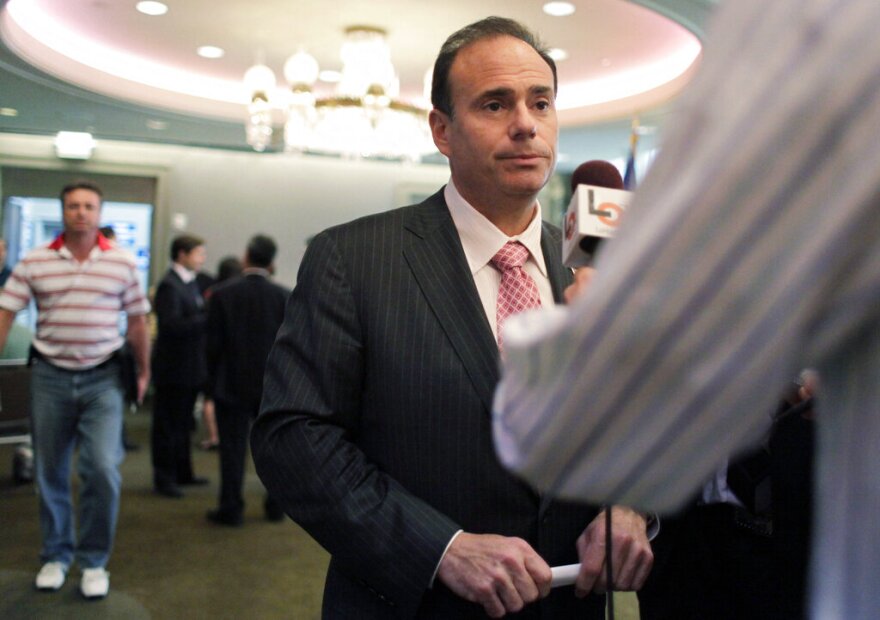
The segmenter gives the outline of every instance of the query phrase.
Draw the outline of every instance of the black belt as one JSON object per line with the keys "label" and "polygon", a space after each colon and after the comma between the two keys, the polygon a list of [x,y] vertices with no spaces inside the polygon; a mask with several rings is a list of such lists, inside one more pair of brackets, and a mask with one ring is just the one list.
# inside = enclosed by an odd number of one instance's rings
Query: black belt
{"label": "black belt", "polygon": [[99,370],[108,366],[116,361],[120,350],[114,351],[108,359],[93,367],[78,369],[63,368],[55,364],[32,345],[29,350],[27,366],[31,366],[36,359],[48,364],[54,368],[69,372],[81,372]]}

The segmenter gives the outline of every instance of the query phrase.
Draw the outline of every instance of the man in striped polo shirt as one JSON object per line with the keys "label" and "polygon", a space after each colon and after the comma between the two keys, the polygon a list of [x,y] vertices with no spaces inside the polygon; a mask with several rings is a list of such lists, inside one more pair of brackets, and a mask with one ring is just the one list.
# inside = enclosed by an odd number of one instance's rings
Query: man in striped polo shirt
{"label": "man in striped polo shirt", "polygon": [[[105,570],[115,534],[121,483],[119,468],[124,453],[121,443],[123,400],[120,366],[116,354],[124,342],[119,330],[119,312],[127,312],[127,340],[131,344],[138,367],[138,400],[142,398],[149,381],[149,345],[145,318],[150,306],[140,289],[133,256],[111,245],[98,231],[103,196],[99,187],[85,181],[66,186],[61,192],[63,233],[48,245],[32,250],[16,265],[0,296],[0,351],[4,345],[16,313],[34,299],[38,310],[37,332],[33,341],[34,360],[31,376],[31,410],[36,476],[39,492],[43,566],[34,583],[39,590],[59,590],[74,558],[82,569],[81,592],[87,598],[102,598],[109,590],[109,575]],[[74,536],[70,476],[72,453],[79,446],[77,469],[81,481],[77,515],[78,535]]]}

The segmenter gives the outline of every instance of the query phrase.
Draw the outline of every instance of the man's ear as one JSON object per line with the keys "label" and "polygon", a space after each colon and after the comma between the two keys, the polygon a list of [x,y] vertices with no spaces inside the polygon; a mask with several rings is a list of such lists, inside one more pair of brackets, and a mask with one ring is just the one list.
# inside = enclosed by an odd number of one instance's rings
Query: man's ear
{"label": "man's ear", "polygon": [[451,149],[449,143],[448,135],[451,128],[451,120],[447,114],[435,108],[429,113],[429,122],[433,140],[439,151],[448,158],[451,154]]}

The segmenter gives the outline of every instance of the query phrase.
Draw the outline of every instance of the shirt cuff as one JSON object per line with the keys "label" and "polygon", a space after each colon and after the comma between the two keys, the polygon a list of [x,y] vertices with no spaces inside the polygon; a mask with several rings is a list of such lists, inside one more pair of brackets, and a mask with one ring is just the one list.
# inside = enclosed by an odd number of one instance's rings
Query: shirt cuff
{"label": "shirt cuff", "polygon": [[433,588],[434,582],[439,571],[440,566],[445,556],[454,540],[464,531],[460,529],[453,534],[445,548],[443,553],[435,568],[434,572],[429,583],[429,589]]}
{"label": "shirt cuff", "polygon": [[660,519],[658,514],[649,512],[645,514],[646,522],[646,534],[649,542],[654,540],[660,532]]}

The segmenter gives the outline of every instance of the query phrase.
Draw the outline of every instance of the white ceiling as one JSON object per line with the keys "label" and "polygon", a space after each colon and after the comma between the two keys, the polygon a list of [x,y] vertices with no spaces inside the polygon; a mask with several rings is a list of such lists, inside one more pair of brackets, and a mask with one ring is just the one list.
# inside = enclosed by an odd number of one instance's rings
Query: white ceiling
{"label": "white ceiling", "polygon": [[[423,79],[445,37],[462,26],[493,13],[518,19],[537,32],[547,45],[566,49],[570,58],[559,63],[561,126],[578,128],[601,121],[626,121],[634,115],[649,113],[679,92],[691,74],[687,67],[699,46],[694,34],[674,21],[637,4],[620,0],[574,0],[577,10],[571,17],[552,17],[541,12],[542,0],[446,0],[442,2],[419,0],[164,0],[170,9],[165,16],[151,17],[135,11],[136,0],[8,0],[0,13],[3,42],[28,65],[56,80],[116,101],[213,120],[234,121],[243,118],[246,94],[240,81],[246,69],[260,59],[274,69],[281,82],[284,59],[302,47],[315,56],[322,69],[340,69],[339,50],[346,27],[358,24],[386,29],[393,62],[401,80],[401,98],[414,99],[421,95]],[[658,8],[697,31],[687,13],[697,4],[706,13],[715,0],[644,0],[640,3]],[[628,95],[597,104],[594,95],[609,93],[626,81],[635,85]],[[208,60],[194,53],[199,45],[216,45],[226,51],[222,59]],[[212,84],[229,86],[229,97],[208,96]],[[161,81],[168,76],[186,76],[181,86]],[[670,63],[674,68],[669,75],[661,74]],[[8,105],[0,92],[0,107]]]}

